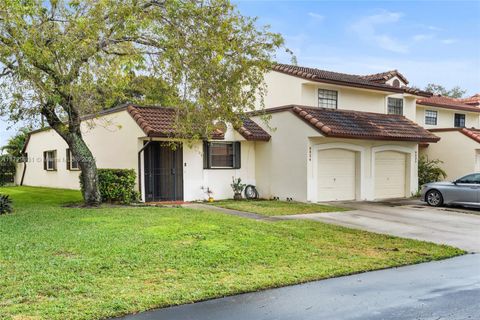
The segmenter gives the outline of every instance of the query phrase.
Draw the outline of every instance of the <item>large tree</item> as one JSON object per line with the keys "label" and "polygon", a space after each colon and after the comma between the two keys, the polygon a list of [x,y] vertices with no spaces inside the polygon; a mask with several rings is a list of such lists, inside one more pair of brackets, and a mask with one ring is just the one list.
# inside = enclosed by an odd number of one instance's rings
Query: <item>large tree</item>
{"label": "large tree", "polygon": [[[242,112],[253,109],[256,98],[262,100],[264,91],[263,76],[283,41],[280,36],[258,27],[255,19],[242,16],[228,0],[22,0],[2,0],[0,4],[0,64],[1,86],[0,109],[14,121],[38,118],[40,113],[52,128],[65,140],[75,157],[80,160],[83,180],[85,202],[90,205],[100,204],[100,197],[97,184],[97,168],[91,152],[81,136],[81,116],[110,107],[117,101],[145,98],[146,94],[134,95],[129,87],[140,76],[154,77],[169,87],[168,99],[180,110],[176,127],[180,135],[192,138],[204,137],[212,131],[214,119],[235,123],[239,121]],[[149,100],[154,99],[157,94],[149,94]]]}
{"label": "large tree", "polygon": [[454,98],[462,98],[463,96],[466,92],[467,91],[458,86],[456,86],[450,89],[446,89],[444,86],[436,84],[430,83],[425,87],[425,91],[435,93],[433,94]]}

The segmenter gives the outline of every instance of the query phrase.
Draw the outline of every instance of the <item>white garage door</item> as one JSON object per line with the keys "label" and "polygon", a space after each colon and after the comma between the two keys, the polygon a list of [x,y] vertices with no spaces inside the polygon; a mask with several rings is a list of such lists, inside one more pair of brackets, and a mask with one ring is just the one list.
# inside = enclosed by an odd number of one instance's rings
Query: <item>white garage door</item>
{"label": "white garage door", "polygon": [[355,200],[356,182],[356,159],[355,152],[341,149],[318,150],[317,189],[317,197],[318,201],[351,200]]}
{"label": "white garage door", "polygon": [[405,179],[406,175],[406,154],[398,152],[388,151],[377,152],[375,156],[375,198],[377,199],[396,198],[405,197],[406,181]]}

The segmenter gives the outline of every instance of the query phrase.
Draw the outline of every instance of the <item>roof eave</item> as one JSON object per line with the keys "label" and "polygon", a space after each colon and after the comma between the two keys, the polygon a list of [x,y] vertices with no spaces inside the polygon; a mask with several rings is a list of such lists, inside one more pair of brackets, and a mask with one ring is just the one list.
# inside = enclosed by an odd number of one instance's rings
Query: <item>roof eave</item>
{"label": "roof eave", "polygon": [[480,108],[473,107],[467,106],[464,107],[460,106],[454,106],[442,104],[439,104],[431,102],[427,102],[421,101],[423,102],[417,102],[417,105],[431,107],[435,107],[447,109],[454,110],[469,112],[480,113]]}
{"label": "roof eave", "polygon": [[391,87],[391,88],[379,86],[364,84],[357,84],[345,81],[339,81],[326,79],[322,79],[315,76],[309,77],[304,76],[296,74],[293,74],[289,72],[281,70],[271,69],[273,71],[285,74],[291,76],[311,81],[322,83],[341,85],[343,86],[359,88],[375,90],[387,92],[401,93],[405,92],[404,89],[400,88]]}

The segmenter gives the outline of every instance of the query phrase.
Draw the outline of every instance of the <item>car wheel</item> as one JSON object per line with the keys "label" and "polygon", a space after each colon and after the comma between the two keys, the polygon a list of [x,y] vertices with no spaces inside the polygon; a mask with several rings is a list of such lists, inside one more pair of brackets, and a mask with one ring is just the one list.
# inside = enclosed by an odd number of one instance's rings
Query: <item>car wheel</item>
{"label": "car wheel", "polygon": [[426,201],[428,205],[435,207],[439,207],[443,205],[443,197],[439,190],[431,190],[427,192],[426,197]]}

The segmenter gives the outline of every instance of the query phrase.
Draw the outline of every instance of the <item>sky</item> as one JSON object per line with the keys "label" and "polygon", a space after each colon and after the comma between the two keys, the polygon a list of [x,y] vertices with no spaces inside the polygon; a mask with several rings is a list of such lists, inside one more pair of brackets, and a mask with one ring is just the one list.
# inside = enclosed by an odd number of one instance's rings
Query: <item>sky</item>
{"label": "sky", "polygon": [[[257,1],[233,0],[241,13],[247,16],[258,17],[258,25],[269,25],[272,31],[282,34],[287,48],[293,51],[299,65],[352,74],[368,74],[397,69],[410,81],[410,85],[422,88],[429,83],[437,83],[449,88],[457,85],[467,90],[466,96],[480,92],[480,0],[472,1],[283,1]],[[8,129],[9,124],[0,119],[0,145],[4,145],[9,136],[15,133],[15,127]],[[277,62],[289,63],[293,60],[290,55],[282,51],[277,54]]]}
{"label": "sky", "polygon": [[[451,87],[458,85],[467,90],[467,96],[480,92],[480,1],[391,1],[385,2],[375,1],[235,1],[242,14],[259,17],[258,25],[270,25],[272,31],[280,33],[284,36],[286,47],[292,50],[301,66],[315,67],[326,70],[357,74],[368,74],[397,69],[406,76],[410,84],[422,88],[432,82]],[[291,63],[291,56],[283,53],[278,55],[277,60],[284,63]]]}

